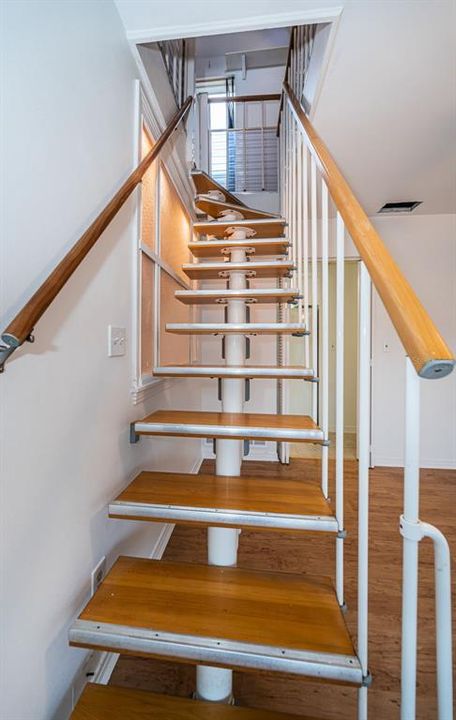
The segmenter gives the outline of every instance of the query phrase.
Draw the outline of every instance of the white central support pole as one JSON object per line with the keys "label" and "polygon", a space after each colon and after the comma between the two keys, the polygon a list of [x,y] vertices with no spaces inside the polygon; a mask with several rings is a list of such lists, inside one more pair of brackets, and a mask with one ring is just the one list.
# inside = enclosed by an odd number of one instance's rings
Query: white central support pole
{"label": "white central support pole", "polygon": [[[358,480],[358,655],[364,677],[367,682],[368,670],[368,530],[369,494],[370,427],[370,328],[371,306],[371,281],[364,263],[360,261],[359,290],[359,372],[358,433],[359,457]],[[367,686],[365,685],[358,690],[358,720],[367,720]]]}
{"label": "white central support pole", "polygon": [[[232,670],[207,666],[197,666],[197,698],[211,701],[228,703],[232,700]],[[212,565],[225,566],[235,566],[237,562],[238,541],[240,530],[215,527],[208,527],[208,563]],[[216,474],[224,476],[240,476],[243,451],[243,440],[218,439],[216,443]],[[222,412],[243,413],[244,403],[245,383],[243,379],[222,379]],[[245,364],[245,337],[241,335],[225,335],[225,356],[227,365],[240,366]],[[227,320],[231,323],[246,323],[246,305],[244,300],[229,300],[227,306]],[[245,289],[247,285],[245,272],[232,272],[230,276],[230,289]],[[246,262],[246,252],[242,248],[231,251],[231,262]],[[234,239],[246,239],[247,230],[237,230],[230,236]]]}

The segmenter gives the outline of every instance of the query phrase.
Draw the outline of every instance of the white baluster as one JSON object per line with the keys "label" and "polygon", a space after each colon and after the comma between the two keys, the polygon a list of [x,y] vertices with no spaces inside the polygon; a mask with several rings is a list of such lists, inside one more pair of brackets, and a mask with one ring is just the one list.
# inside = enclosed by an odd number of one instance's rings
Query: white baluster
{"label": "white baluster", "polygon": [[[360,261],[359,290],[359,389],[358,412],[358,444],[359,452],[358,479],[358,654],[364,678],[368,673],[368,528],[369,494],[370,436],[370,336],[371,296],[371,283],[369,275],[364,263]],[[367,687],[363,686],[358,692],[358,720],[367,720]]]}
{"label": "white baluster", "polygon": [[[303,139],[297,127],[296,135],[297,175],[297,195],[296,199],[297,213],[296,235],[297,241],[297,248],[296,271],[295,275],[297,283],[297,288],[300,296],[303,295],[302,256],[303,258],[303,176],[302,153]],[[302,323],[302,298],[300,297],[298,304],[298,321]]]}
{"label": "white baluster", "polygon": [[[403,581],[402,604],[401,713],[401,720],[415,720],[416,692],[417,621],[418,577],[418,543],[421,537],[403,537]],[[404,480],[404,519],[407,524],[414,524],[418,529],[419,513],[419,434],[420,410],[419,379],[410,361],[407,359],[406,370],[405,445]]]}
{"label": "white baluster", "polygon": [[[336,230],[336,417],[335,421],[336,427],[336,460],[335,464],[336,508],[336,517],[340,533],[344,530],[344,268],[345,259],[344,250],[344,238],[345,232],[344,225],[341,215],[337,211]],[[344,606],[344,541],[342,537],[338,537],[336,541],[336,589],[339,605]]]}
{"label": "white baluster", "polygon": [[[329,211],[328,190],[326,184],[322,178],[321,185],[321,210],[322,214],[321,251],[321,271],[322,275],[321,314],[322,355],[321,390],[321,426],[326,444],[329,439],[329,302],[328,279],[328,223]],[[322,489],[324,496],[328,498],[328,444],[322,446]]]}
{"label": "white baluster", "polygon": [[[308,161],[309,155],[307,147],[303,142],[303,198],[304,202],[303,245],[303,267],[300,271],[303,277],[303,292],[304,296],[303,303],[303,317],[306,329],[309,330],[309,204]],[[305,361],[305,367],[310,368],[310,343],[309,334],[304,337]],[[298,318],[301,322],[302,317]]]}
{"label": "white baluster", "polygon": [[[316,373],[318,370],[318,291],[317,258],[317,224],[318,220],[317,213],[317,196],[316,173],[316,165],[315,160],[312,156],[311,163],[311,253],[312,275],[311,300],[312,316],[311,334],[312,336],[312,366]],[[318,384],[312,383],[312,418],[317,423],[318,403]]]}

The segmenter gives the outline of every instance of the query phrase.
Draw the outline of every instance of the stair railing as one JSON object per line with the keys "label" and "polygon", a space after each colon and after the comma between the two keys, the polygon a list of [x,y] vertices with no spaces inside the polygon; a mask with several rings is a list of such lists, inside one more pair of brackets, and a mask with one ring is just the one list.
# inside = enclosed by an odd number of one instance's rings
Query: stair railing
{"label": "stair railing", "polygon": [[[406,382],[404,507],[400,522],[400,531],[403,537],[402,650],[401,720],[414,720],[416,698],[417,613],[418,583],[418,544],[423,537],[430,537],[434,542],[435,568],[438,720],[453,719],[450,555],[447,541],[438,529],[420,520],[419,513],[419,409],[420,379],[440,379],[452,372],[455,358],[410,285],[392,258],[309,119],[289,82],[285,80],[282,120],[280,125],[282,168],[282,204],[288,220],[293,254],[298,270],[298,287],[303,290],[300,311],[314,332],[318,300],[316,265],[318,257],[317,239],[320,234],[321,279],[322,388],[328,385],[327,355],[328,351],[328,237],[329,197],[336,208],[336,339],[336,514],[339,525],[336,556],[336,589],[339,601],[343,605],[343,386],[344,242],[346,233],[350,236],[360,256],[359,273],[358,486],[358,630],[357,650],[365,681],[359,692],[358,715],[360,720],[367,719],[368,655],[368,516],[369,508],[371,337],[371,285],[375,287],[398,334],[406,355]],[[321,425],[327,433],[327,394],[322,392]],[[323,491],[327,494],[327,452],[323,456]],[[306,361],[314,362],[317,339],[313,337],[311,351],[306,350]],[[305,316],[310,304],[312,318]],[[310,298],[308,283],[309,273],[311,277]]]}
{"label": "stair railing", "polygon": [[3,372],[5,363],[12,353],[26,341],[34,342],[33,332],[35,325],[98,240],[104,231],[142,180],[146,172],[157,157],[170,137],[185,119],[193,103],[193,97],[189,96],[183,105],[172,117],[150,152],[143,159],[88,228],[41,285],[28,302],[24,305],[1,335],[0,356],[0,372]]}

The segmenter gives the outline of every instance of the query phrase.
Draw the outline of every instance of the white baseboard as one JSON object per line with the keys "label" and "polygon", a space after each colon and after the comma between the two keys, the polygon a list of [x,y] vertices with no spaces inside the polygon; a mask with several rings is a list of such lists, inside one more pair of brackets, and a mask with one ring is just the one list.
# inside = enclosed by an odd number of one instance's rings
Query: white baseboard
{"label": "white baseboard", "polygon": [[[424,459],[420,461],[420,469],[452,470],[456,469],[456,461],[451,459],[433,460],[429,461],[429,460]],[[402,457],[379,456],[373,455],[373,467],[385,467],[404,468],[404,461]]]}

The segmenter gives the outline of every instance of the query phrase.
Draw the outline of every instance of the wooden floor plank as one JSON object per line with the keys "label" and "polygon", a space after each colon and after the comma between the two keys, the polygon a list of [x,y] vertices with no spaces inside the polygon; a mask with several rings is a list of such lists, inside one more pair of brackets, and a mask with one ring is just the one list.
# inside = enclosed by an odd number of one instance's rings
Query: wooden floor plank
{"label": "wooden floor plank", "polygon": [[131,690],[112,685],[108,686],[89,683],[84,690],[71,716],[71,720],[294,720],[311,720],[311,719],[288,714],[227,705],[169,696],[138,690]]}

